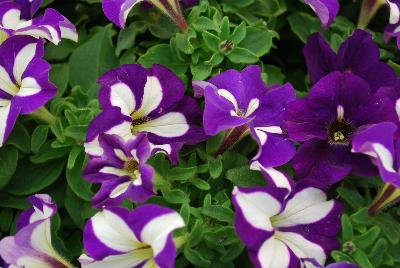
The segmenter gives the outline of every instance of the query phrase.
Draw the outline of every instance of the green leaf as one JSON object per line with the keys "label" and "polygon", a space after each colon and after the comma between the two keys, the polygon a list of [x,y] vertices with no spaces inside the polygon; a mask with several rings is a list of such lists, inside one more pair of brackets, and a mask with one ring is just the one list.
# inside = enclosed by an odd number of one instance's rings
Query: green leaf
{"label": "green leaf", "polygon": [[201,190],[206,191],[210,190],[211,187],[210,184],[203,180],[198,178],[195,178],[191,180],[191,183],[197,188]]}
{"label": "green leaf", "polygon": [[219,221],[231,223],[233,220],[233,211],[227,208],[217,205],[208,205],[210,206],[203,207],[201,211],[202,213],[203,214],[212,218],[219,220]]}
{"label": "green leaf", "polygon": [[272,47],[273,42],[272,42],[274,38],[278,37],[278,34],[274,31],[269,30],[263,27],[262,28],[258,27],[247,27],[246,37],[241,41],[239,45],[240,47],[248,50],[258,57],[260,57],[268,53]]}
{"label": "green leaf", "polygon": [[1,218],[0,225],[0,232],[7,233],[8,233],[10,226],[13,220],[14,216],[13,210],[12,210],[8,208],[2,208],[4,209],[0,209],[0,220]]}
{"label": "green leaf", "polygon": [[44,163],[50,160],[58,159],[63,157],[64,156],[68,153],[70,149],[68,148],[55,148],[51,147],[52,141],[48,140],[41,146],[40,151],[36,154],[30,157],[30,159],[32,163]]}
{"label": "green leaf", "polygon": [[68,64],[53,64],[51,69],[50,72],[50,81],[52,81],[56,86],[58,90],[57,95],[58,96],[62,96],[64,93],[68,85],[69,80],[70,70]]}
{"label": "green leaf", "polygon": [[68,157],[67,168],[68,169],[72,169],[74,167],[75,163],[76,162],[78,157],[81,153],[83,149],[79,146],[74,146],[70,152]]}
{"label": "green leaf", "polygon": [[111,30],[112,26],[108,25],[99,29],[93,36],[82,45],[77,48],[72,54],[69,61],[70,73],[70,80],[71,86],[75,86],[79,85],[87,91],[95,85],[98,78],[108,70],[118,65],[118,60],[115,55],[115,49],[111,37]]}
{"label": "green leaf", "polygon": [[248,64],[255,63],[259,60],[257,56],[249,50],[248,49],[236,47],[236,48],[233,49],[232,52],[227,55],[228,59],[234,63],[241,63]]}
{"label": "green leaf", "polygon": [[193,80],[203,80],[207,78],[211,75],[212,69],[213,66],[209,64],[203,63],[202,62],[200,63],[195,65],[191,64],[190,66],[191,70],[191,72],[193,75]]}
{"label": "green leaf", "polygon": [[344,187],[339,187],[337,190],[341,198],[342,198],[352,207],[356,209],[363,207],[364,203],[364,199],[363,198],[356,189],[351,189]]}
{"label": "green leaf", "polygon": [[18,159],[18,151],[15,147],[7,146],[6,147],[0,148],[0,189],[2,189],[8,184],[15,172],[17,167]]}
{"label": "green leaf", "polygon": [[189,31],[185,33],[177,33],[175,38],[176,46],[179,50],[186,54],[191,54],[193,53],[195,48],[194,47],[191,42],[191,39],[194,39],[197,35],[195,31],[189,29]]}
{"label": "green leaf", "polygon": [[363,268],[374,268],[374,267],[371,262],[370,262],[368,257],[366,253],[360,249],[355,249],[357,250],[353,253],[353,257],[356,262]]}
{"label": "green leaf", "polygon": [[25,196],[21,197],[22,196],[17,196],[4,192],[0,192],[0,207],[11,208],[22,210],[24,210],[30,207],[30,205],[27,200]]}
{"label": "green leaf", "polygon": [[65,207],[66,209],[77,226],[82,229],[85,223],[86,219],[90,218],[91,216],[95,214],[95,210],[92,206],[90,202],[86,202],[81,199],[77,196],[74,193],[69,187],[67,187],[66,196],[65,203],[64,201]]}
{"label": "green leaf", "polygon": [[374,226],[366,232],[354,239],[354,242],[356,246],[362,248],[362,249],[366,249],[370,247],[377,239],[379,236],[381,232],[381,230],[378,226]]}
{"label": "green leaf", "polygon": [[168,180],[171,181],[184,181],[188,180],[196,175],[197,171],[197,168],[195,167],[175,167],[168,171],[167,176]]}
{"label": "green leaf", "polygon": [[191,23],[191,27],[192,27],[198,32],[202,32],[208,30],[216,30],[216,26],[212,20],[206,17],[202,16],[201,16]]}
{"label": "green leaf", "polygon": [[204,229],[203,222],[200,220],[196,220],[196,221],[190,232],[188,241],[189,241],[190,246],[193,247],[200,243],[203,237],[204,233]]}
{"label": "green leaf", "polygon": [[342,238],[343,242],[350,241],[354,240],[353,239],[354,234],[353,231],[353,227],[349,217],[347,214],[343,214],[341,219],[342,227]]}
{"label": "green leaf", "polygon": [[133,48],[135,44],[135,42],[137,35],[145,32],[147,27],[145,23],[142,21],[135,21],[125,28],[120,30],[118,37],[116,48],[116,56],[120,56],[122,51],[125,50]]}
{"label": "green leaf", "polygon": [[31,142],[30,144],[31,139],[29,134],[25,127],[21,123],[17,122],[14,127],[9,137],[8,138],[6,143],[9,144],[13,145],[26,154],[30,153],[31,149],[30,150]]}
{"label": "green leaf", "polygon": [[219,156],[215,158],[210,157],[208,160],[210,177],[211,176],[214,179],[218,178],[222,174],[223,168],[222,160],[222,156]]}
{"label": "green leaf", "polygon": [[306,13],[298,12],[290,15],[288,18],[289,23],[292,30],[300,39],[303,43],[306,43],[307,41],[308,36],[313,33],[318,32],[322,30],[322,27],[320,21],[314,16],[312,16]]}
{"label": "green leaf", "polygon": [[222,256],[220,260],[225,263],[226,262],[234,261],[243,251],[244,250],[244,246],[242,242],[239,241],[231,245],[228,249],[226,253]]}
{"label": "green leaf", "polygon": [[189,203],[189,198],[186,193],[181,190],[177,189],[172,189],[174,190],[162,190],[162,192],[163,196],[168,203],[174,204],[178,204]]}
{"label": "green leaf", "polygon": [[229,19],[226,15],[222,20],[220,25],[220,29],[219,38],[222,40],[228,40],[230,36],[230,24]]}
{"label": "green leaf", "polygon": [[27,195],[37,193],[41,190],[50,185],[59,178],[64,167],[65,162],[61,160],[49,161],[44,164],[35,164],[25,160],[18,162],[18,168],[15,173],[11,180],[7,186],[6,191],[9,193],[17,195]]}
{"label": "green leaf", "polygon": [[211,51],[218,51],[221,40],[215,35],[207,31],[203,31],[205,32],[202,32],[202,36],[205,44]]}
{"label": "green leaf", "polygon": [[234,185],[244,187],[261,186],[266,184],[265,180],[263,176],[260,172],[252,170],[247,166],[231,169],[226,172],[226,178],[231,181]]}
{"label": "green leaf", "polygon": [[184,249],[183,253],[187,260],[194,265],[197,265],[201,267],[206,267],[210,265],[211,263],[211,261],[207,259],[203,256],[197,251],[192,249],[188,246],[187,245]]}
{"label": "green leaf", "polygon": [[184,220],[185,223],[188,224],[190,219],[190,208],[189,204],[185,203],[183,204],[182,205],[180,210],[180,214]]}
{"label": "green leaf", "polygon": [[41,147],[46,141],[48,134],[49,127],[45,125],[40,125],[33,131],[31,139],[31,149],[33,153],[38,153]]}
{"label": "green leaf", "polygon": [[138,59],[138,62],[148,68],[149,68],[154,64],[160,64],[170,69],[179,75],[184,74],[188,68],[188,64],[180,60],[177,55],[175,51],[173,51],[169,45],[165,44],[159,44],[161,45],[156,45],[148,49],[147,52]]}
{"label": "green leaf", "polygon": [[85,154],[83,150],[82,149],[80,154],[77,158],[74,165],[71,169],[67,169],[66,172],[66,176],[68,184],[71,189],[74,193],[76,195],[80,198],[87,201],[91,201],[91,200],[93,196],[93,191],[92,193],[91,188],[92,184],[83,179],[82,173],[84,169],[85,159]]}
{"label": "green leaf", "polygon": [[388,247],[388,243],[385,239],[381,238],[377,240],[377,241],[373,246],[368,255],[369,258],[374,266],[375,267],[379,267],[382,263],[385,252],[387,252]]}
{"label": "green leaf", "polygon": [[242,22],[240,25],[236,26],[232,34],[231,39],[232,40],[234,44],[238,44],[245,38],[247,33],[246,24],[245,22]]}

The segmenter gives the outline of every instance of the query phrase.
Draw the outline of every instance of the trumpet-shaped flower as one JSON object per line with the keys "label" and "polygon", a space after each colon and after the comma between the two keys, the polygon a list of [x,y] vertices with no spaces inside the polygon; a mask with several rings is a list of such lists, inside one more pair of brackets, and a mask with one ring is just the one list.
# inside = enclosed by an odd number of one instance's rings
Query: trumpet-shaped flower
{"label": "trumpet-shaped flower", "polygon": [[28,198],[33,207],[24,212],[19,216],[17,224],[17,235],[3,238],[0,242],[0,257],[11,267],[30,267],[53,268],[72,268],[73,266],[66,261],[53,247],[51,241],[51,218],[56,212],[57,208],[55,204],[48,195],[42,194],[37,194]]}
{"label": "trumpet-shaped flower", "polygon": [[43,55],[43,42],[32,37],[24,36],[15,36],[6,40],[0,47],[0,142],[0,146],[2,146],[12,130],[17,118],[21,114],[29,114],[42,106],[54,96],[57,90],[55,86],[49,82],[49,73],[50,65],[42,59]]}
{"label": "trumpet-shaped flower", "polygon": [[185,87],[181,80],[171,71],[159,65],[154,65],[150,70],[136,64],[130,65],[124,65],[105,74],[98,80],[102,86],[99,94],[99,98],[103,111],[89,126],[87,135],[86,152],[94,157],[103,155],[103,151],[99,145],[98,136],[102,133],[118,135],[126,141],[132,139],[140,133],[146,133],[151,144],[153,152],[161,150],[171,154],[179,150],[181,143],[194,144],[206,138],[201,125],[201,109],[194,99],[184,95]]}
{"label": "trumpet-shaped flower", "polygon": [[207,82],[193,82],[197,97],[204,94],[205,98],[205,108],[203,117],[205,133],[209,135],[215,135],[222,131],[227,131],[225,138],[219,150],[219,154],[228,149],[245,135],[250,132],[253,137],[259,144],[259,151],[252,161],[258,161],[264,168],[273,167],[282,165],[288,162],[293,156],[295,152],[294,144],[286,137],[285,132],[282,128],[283,115],[289,102],[295,101],[295,91],[289,83],[282,86],[267,87],[261,79],[261,69],[257,66],[249,66],[241,72],[234,70],[229,70],[218,75],[212,78]]}
{"label": "trumpet-shaped flower", "polygon": [[368,158],[362,154],[351,153],[352,140],[363,126],[388,121],[394,122],[398,120],[390,101],[380,90],[373,94],[366,82],[358,76],[348,72],[334,72],[319,80],[314,86],[306,97],[289,104],[285,118],[285,126],[290,137],[299,142],[304,142],[301,146],[293,160],[293,166],[298,177],[318,180],[329,186],[339,181],[351,172],[360,176],[376,175],[377,171]]}
{"label": "trumpet-shaped flower", "polygon": [[31,9],[31,12],[37,10],[37,1],[30,6],[27,4],[21,6],[19,3],[13,2],[8,2],[0,3],[0,35],[1,41],[13,35],[28,35],[37,38],[43,38],[48,40],[57,45],[63,37],[77,42],[78,36],[75,27],[71,22],[55,10],[50,8],[46,9],[44,14],[32,19],[26,20],[27,13],[26,8]]}
{"label": "trumpet-shaped flower", "polygon": [[107,208],[93,216],[87,223],[85,227],[83,239],[84,247],[88,255],[83,255],[79,258],[83,268],[134,267],[155,267],[170,268],[174,267],[176,252],[176,248],[173,239],[172,232],[177,229],[185,226],[184,222],[181,216],[176,212],[168,208],[164,208],[157,205],[143,205],[130,212],[126,209],[120,208]]}
{"label": "trumpet-shaped flower", "polygon": [[304,0],[304,2],[310,6],[317,15],[319,18],[324,28],[328,28],[332,22],[333,22],[337,15],[339,11],[339,4],[338,0]]}
{"label": "trumpet-shaped flower", "polygon": [[[142,0],[103,0],[102,4],[103,6],[103,10],[108,19],[121,28],[124,28],[129,13],[134,6],[144,1]],[[151,4],[158,8],[162,12],[169,17],[176,23],[178,27],[185,31],[189,28],[182,13],[180,5],[178,0],[146,0],[146,2]],[[184,4],[193,5],[193,0],[186,0]]]}
{"label": "trumpet-shaped flower", "polygon": [[233,192],[233,203],[235,207],[235,224],[237,233],[248,249],[251,258],[255,267],[270,268],[284,268],[301,267],[302,259],[315,259],[318,264],[323,266],[331,251],[338,248],[339,244],[336,238],[341,226],[340,221],[342,210],[341,204],[334,200],[327,200],[326,194],[319,187],[308,184],[298,184],[288,196],[288,189],[272,187],[235,188]]}
{"label": "trumpet-shaped flower", "polygon": [[314,84],[323,77],[332,72],[337,71],[344,71],[353,73],[363,78],[369,85],[373,93],[383,86],[394,86],[397,82],[397,77],[393,69],[387,64],[381,61],[379,48],[373,40],[371,35],[367,32],[362,30],[355,30],[351,36],[340,45],[337,55],[331,48],[324,38],[320,33],[311,34],[304,49],[304,53],[308,69],[309,77],[312,84]]}
{"label": "trumpet-shaped flower", "polygon": [[103,156],[98,158],[91,158],[84,172],[84,178],[91,182],[97,183],[101,183],[101,188],[92,201],[96,207],[100,207],[121,204],[126,197],[135,202],[144,202],[154,194],[153,187],[153,179],[154,171],[152,167],[146,164],[146,162],[150,156],[150,145],[145,135],[141,134],[135,139],[125,142],[121,137],[102,134],[99,138],[99,142],[104,152]]}

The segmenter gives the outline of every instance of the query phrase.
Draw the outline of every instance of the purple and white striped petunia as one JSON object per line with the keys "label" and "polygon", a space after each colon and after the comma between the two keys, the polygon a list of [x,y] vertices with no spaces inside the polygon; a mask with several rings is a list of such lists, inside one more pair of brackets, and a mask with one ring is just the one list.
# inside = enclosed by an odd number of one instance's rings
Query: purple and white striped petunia
{"label": "purple and white striped petunia", "polygon": [[141,134],[136,138],[126,142],[118,136],[114,136],[103,134],[99,136],[99,142],[104,152],[103,156],[98,158],[91,158],[84,171],[84,178],[90,182],[95,183],[101,183],[101,187],[99,191],[93,199],[93,203],[95,207],[101,207],[121,204],[125,198],[129,198],[132,202],[143,202],[154,195],[153,184],[154,169],[146,163],[151,154],[150,145],[145,134]]}
{"label": "purple and white striped petunia", "polygon": [[[128,15],[131,10],[135,5],[143,2],[144,0],[102,0],[102,4],[103,10],[108,19],[121,28],[124,28]],[[188,27],[187,23],[183,15],[180,7],[179,0],[145,0],[147,2],[158,8],[162,12],[175,22],[178,27],[187,32]],[[193,5],[194,0],[184,0],[184,5]]]}
{"label": "purple and white striped petunia", "polygon": [[352,150],[358,153],[362,153],[370,157],[374,163],[378,166],[380,175],[385,184],[380,191],[369,209],[369,215],[375,215],[382,209],[392,203],[396,203],[400,198],[400,140],[395,137],[396,127],[393,123],[387,122],[382,123],[366,126],[354,137]]}
{"label": "purple and white striped petunia", "polygon": [[[44,38],[55,44],[58,44],[62,38],[70,39],[77,42],[78,36],[75,27],[70,21],[55,10],[50,8],[46,9],[44,14],[32,19],[28,20],[23,19],[22,13],[26,13],[26,6],[22,6],[16,2],[5,2],[0,4],[0,25],[1,39],[3,40],[11,36],[18,35],[28,35],[37,38]],[[37,10],[36,4],[30,7]]]}
{"label": "purple and white striped petunia", "polygon": [[389,25],[386,26],[385,31],[384,37],[387,42],[391,37],[395,37],[397,40],[397,45],[400,49],[400,1],[398,0],[387,0],[385,1],[389,4],[390,12]]}
{"label": "purple and white striped petunia", "polygon": [[205,98],[205,108],[203,118],[205,132],[209,135],[215,135],[222,131],[227,130],[225,138],[220,147],[218,153],[222,153],[231,147],[242,138],[250,132],[259,145],[259,151],[252,161],[258,161],[264,168],[280,166],[288,162],[293,156],[295,152],[294,144],[287,138],[282,127],[283,115],[289,102],[295,101],[295,92],[292,86],[289,84],[267,87],[261,79],[261,70],[259,66],[254,65],[246,68],[242,71],[230,70],[224,72],[212,78],[206,82],[202,81],[196,81],[192,83],[197,97],[204,94]]}
{"label": "purple and white striped petunia", "polygon": [[28,114],[38,109],[55,96],[57,90],[55,86],[49,82],[49,75],[50,65],[42,59],[44,51],[43,42],[32,37],[24,36],[15,36],[6,40],[0,47],[0,85],[0,146],[2,146],[11,132],[19,114]]}
{"label": "purple and white striped petunia", "polygon": [[375,92],[382,86],[394,86],[397,82],[397,76],[393,69],[387,64],[380,60],[380,53],[378,45],[374,42],[372,36],[368,32],[361,30],[355,30],[351,36],[341,44],[337,54],[332,50],[322,34],[316,33],[309,36],[308,41],[304,49],[304,54],[306,61],[310,80],[313,85],[323,77],[334,71],[342,71],[351,72],[363,78],[369,85],[372,91]]}
{"label": "purple and white striped petunia", "polygon": [[132,139],[140,133],[146,133],[151,144],[152,152],[163,151],[174,156],[183,143],[194,144],[206,138],[201,126],[201,110],[195,99],[184,95],[185,87],[182,81],[170,70],[160,65],[154,65],[150,70],[136,64],[130,64],[111,70],[100,78],[99,82],[102,86],[99,94],[99,98],[103,111],[98,117],[93,120],[88,129],[87,136],[87,141],[85,145],[86,151],[92,157],[100,156],[104,153],[99,145],[98,136],[102,133],[118,135],[126,141]]}
{"label": "purple and white striped petunia", "polygon": [[377,170],[366,155],[351,153],[352,141],[358,131],[363,129],[363,126],[387,121],[395,123],[398,119],[391,102],[380,89],[375,94],[371,91],[369,85],[361,78],[349,72],[334,72],[319,80],[314,86],[306,97],[289,104],[285,118],[285,126],[290,137],[295,140],[303,143],[293,159],[293,166],[299,179],[305,178],[317,180],[329,186],[341,180],[351,172],[356,175],[365,176],[377,175]]}
{"label": "purple and white striped petunia", "polygon": [[333,22],[336,17],[338,13],[340,8],[338,0],[304,0],[305,3],[310,6],[317,15],[319,18],[324,28],[328,28],[332,22]]}
{"label": "purple and white striped petunia", "polygon": [[340,219],[342,212],[342,205],[336,200],[327,200],[326,194],[319,187],[309,183],[297,184],[292,192],[288,195],[287,189],[273,187],[233,188],[233,202],[235,209],[235,224],[237,233],[248,249],[250,256],[255,267],[293,268],[300,267],[302,259],[314,259],[323,266],[331,251],[340,247],[336,237],[341,227]]}
{"label": "purple and white striped petunia", "polygon": [[126,209],[122,208],[107,208],[93,216],[87,223],[84,229],[83,242],[87,255],[83,255],[79,258],[83,268],[133,267],[151,267],[174,268],[176,253],[176,247],[173,239],[172,232],[177,229],[185,226],[183,219],[178,213],[171,209],[158,206],[159,205],[143,205],[130,212]]}
{"label": "purple and white striped petunia", "polygon": [[19,215],[17,225],[17,235],[3,238],[0,242],[0,257],[11,267],[17,267],[66,268],[74,267],[66,261],[53,247],[51,241],[51,217],[55,214],[57,209],[56,204],[52,201],[50,196],[43,194],[38,194],[31,196],[28,200],[34,207],[29,209]]}

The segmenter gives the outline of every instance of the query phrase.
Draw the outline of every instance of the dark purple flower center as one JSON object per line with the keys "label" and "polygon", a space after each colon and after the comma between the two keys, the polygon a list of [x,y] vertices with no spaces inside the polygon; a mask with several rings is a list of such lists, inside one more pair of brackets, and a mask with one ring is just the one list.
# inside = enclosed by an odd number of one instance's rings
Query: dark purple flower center
{"label": "dark purple flower center", "polygon": [[345,145],[349,145],[351,140],[350,140],[352,133],[353,135],[354,130],[353,126],[347,121],[343,119],[341,120],[337,120],[332,123],[328,128],[328,134],[329,142],[330,144]]}

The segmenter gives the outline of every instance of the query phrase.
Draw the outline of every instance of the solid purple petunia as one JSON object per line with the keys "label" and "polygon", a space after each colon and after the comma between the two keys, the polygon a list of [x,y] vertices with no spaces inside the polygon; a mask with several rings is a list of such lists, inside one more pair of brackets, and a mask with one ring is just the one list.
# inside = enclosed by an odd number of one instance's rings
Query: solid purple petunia
{"label": "solid purple petunia", "polygon": [[321,79],[314,86],[306,97],[289,104],[285,118],[285,126],[290,137],[299,142],[304,142],[301,146],[293,160],[293,166],[298,177],[318,180],[329,186],[339,181],[351,172],[361,176],[376,175],[376,169],[365,155],[351,153],[352,139],[363,126],[386,121],[396,122],[398,118],[388,98],[379,90],[373,93],[367,83],[359,77],[349,72],[334,72]]}
{"label": "solid purple petunia", "polygon": [[49,82],[49,75],[50,65],[42,59],[44,50],[43,42],[32,37],[22,36],[15,36],[6,40],[0,47],[0,142],[0,146],[2,146],[11,132],[19,114],[28,114],[36,110],[42,106],[55,96],[57,89],[53,84]]}
{"label": "solid purple petunia", "polygon": [[113,205],[120,205],[126,197],[135,202],[143,202],[154,195],[153,184],[153,179],[154,171],[152,167],[146,164],[146,162],[150,156],[150,145],[144,133],[132,140],[125,142],[121,137],[102,134],[99,138],[99,142],[104,152],[102,157],[90,159],[84,171],[84,178],[90,182],[95,183],[101,183],[101,187],[99,191],[93,199],[93,203],[95,207],[101,207]]}
{"label": "solid purple petunia", "polygon": [[295,152],[294,144],[287,137],[282,129],[283,115],[288,104],[296,99],[293,87],[289,84],[267,87],[261,79],[261,70],[259,66],[252,65],[246,68],[242,71],[230,70],[224,72],[212,78],[206,82],[202,81],[195,81],[193,84],[196,96],[205,95],[205,108],[203,118],[205,132],[209,135],[215,135],[222,131],[227,130],[226,134],[218,153],[222,153],[231,147],[250,132],[259,145],[259,151],[252,161],[259,162],[264,168],[280,166],[288,162],[293,156]]}
{"label": "solid purple petunia", "polygon": [[[77,42],[78,36],[75,27],[71,22],[55,10],[50,8],[46,9],[44,15],[37,16],[36,18],[27,20],[24,18],[27,16],[26,11],[27,6],[19,4],[18,2],[5,2],[0,4],[0,33],[2,40],[14,35],[28,35],[37,38],[43,38],[48,40],[57,45],[63,37]],[[33,12],[37,10],[37,4],[35,1],[30,8]]]}
{"label": "solid purple petunia", "polygon": [[298,184],[289,195],[287,189],[273,187],[235,188],[232,197],[235,208],[235,225],[237,233],[248,249],[251,258],[255,266],[259,268],[293,268],[301,266],[302,259],[314,259],[319,264],[323,266],[331,251],[340,247],[336,237],[341,228],[340,219],[342,212],[342,205],[336,200],[327,200],[326,194],[319,187],[308,183],[306,184]]}
{"label": "solid purple petunia", "polygon": [[55,203],[51,200],[50,196],[43,194],[36,194],[28,198],[33,207],[25,211],[19,216],[17,224],[17,235],[5,237],[0,241],[0,255],[10,267],[45,267],[72,268],[73,266],[66,261],[53,247],[51,241],[51,219],[56,212],[57,208]]}
{"label": "solid purple petunia", "polygon": [[369,85],[373,93],[383,86],[394,86],[397,82],[397,76],[393,69],[387,64],[380,60],[380,53],[378,45],[373,40],[371,34],[362,30],[355,30],[349,38],[342,43],[337,54],[331,48],[321,33],[316,33],[309,36],[308,41],[304,49],[304,53],[308,69],[309,77],[312,84],[314,84],[324,76],[334,71],[342,71],[351,72],[363,78]]}
{"label": "solid purple petunia", "polygon": [[84,230],[83,242],[87,255],[83,255],[79,258],[83,268],[130,267],[152,267],[173,268],[175,263],[176,249],[173,239],[172,233],[174,230],[185,226],[183,219],[178,213],[171,209],[158,206],[159,205],[143,205],[130,212],[126,209],[122,208],[107,208],[93,216],[87,223]]}
{"label": "solid purple petunia", "polygon": [[126,141],[133,138],[141,133],[146,133],[151,144],[152,152],[165,151],[175,159],[176,155],[183,143],[194,144],[205,139],[206,137],[201,126],[201,110],[195,99],[184,95],[185,87],[182,81],[170,70],[160,65],[155,65],[151,68],[147,69],[137,64],[132,64],[119,67],[108,72],[100,78],[99,82],[102,86],[99,95],[99,101],[104,111],[90,123],[88,130],[85,148],[87,153],[92,157],[101,156],[103,151],[99,145],[98,138],[101,133],[118,135]]}

